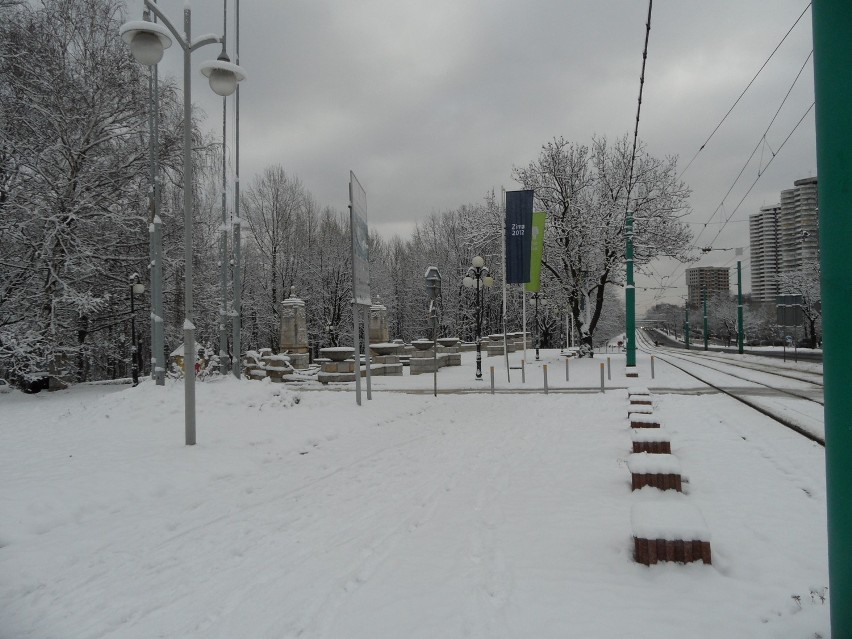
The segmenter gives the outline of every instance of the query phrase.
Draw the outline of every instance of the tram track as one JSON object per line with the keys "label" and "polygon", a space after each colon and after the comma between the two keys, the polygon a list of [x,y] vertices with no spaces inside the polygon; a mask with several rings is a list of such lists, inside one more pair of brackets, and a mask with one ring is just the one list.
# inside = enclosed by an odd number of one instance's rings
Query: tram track
{"label": "tram track", "polygon": [[[640,349],[691,377],[721,393],[726,395],[768,417],[799,434],[820,445],[825,446],[824,437],[810,431],[780,411],[746,397],[746,393],[740,392],[731,387],[727,387],[713,382],[682,365],[672,361],[677,359],[708,370],[766,388],[774,394],[784,395],[798,400],[811,402],[821,405],[823,402],[791,390],[777,387],[710,366],[706,362],[695,361],[702,358],[678,355],[665,351],[663,353],[640,338]],[[762,373],[792,379],[822,388],[822,384],[796,377],[763,370]]]}
{"label": "tram track", "polygon": [[[796,392],[790,389],[782,389],[763,382],[716,367],[712,366],[705,362],[697,362],[694,360],[702,357],[696,355],[684,356],[677,354],[667,353],[668,356],[702,366],[709,369],[737,379],[762,386],[773,391],[784,393],[803,400],[813,402],[823,406],[824,400],[815,398],[803,393]],[[718,362],[730,368],[747,368],[765,374],[794,380],[815,386],[821,393],[823,388],[822,384],[797,377],[769,371],[759,368],[753,368],[746,366],[741,367],[737,364],[725,362]],[[711,360],[714,358],[706,358]]]}
{"label": "tram track", "polygon": [[[785,371],[780,373],[778,367],[773,367],[756,362],[733,361],[716,357],[700,351],[689,351],[683,352],[665,347],[661,347],[671,356],[683,358],[685,356],[689,358],[702,359],[738,368],[743,368],[775,376],[810,384],[823,389],[822,374],[817,372],[799,371],[800,375],[791,374],[793,370],[779,369]],[[651,351],[651,346],[647,341],[642,344],[647,347],[648,352],[654,354],[660,352],[660,347],[654,347]],[[727,372],[716,368],[720,372]]]}

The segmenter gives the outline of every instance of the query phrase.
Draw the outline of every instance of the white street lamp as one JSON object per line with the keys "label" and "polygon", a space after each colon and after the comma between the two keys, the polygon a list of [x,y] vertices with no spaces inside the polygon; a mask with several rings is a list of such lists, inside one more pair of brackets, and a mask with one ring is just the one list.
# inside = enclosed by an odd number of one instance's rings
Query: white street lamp
{"label": "white street lamp", "polygon": [[148,66],[155,65],[162,59],[164,50],[172,45],[168,30],[160,24],[143,20],[141,21],[130,21],[122,25],[119,30],[119,34],[130,47],[135,60],[141,64]]}
{"label": "white street lamp", "polygon": [[209,61],[204,62],[201,67],[201,73],[209,79],[210,88],[218,95],[225,97],[234,93],[239,82],[245,80],[246,77],[242,69],[237,65],[230,62],[230,59],[223,50],[217,60]]}
{"label": "white street lamp", "polygon": [[[193,192],[192,186],[191,75],[190,57],[192,52],[206,45],[216,43],[224,44],[221,35],[203,35],[193,40],[191,34],[191,10],[188,1],[184,6],[184,31],[180,33],[152,0],[144,0],[145,7],[156,15],[163,25],[146,21],[132,21],[124,24],[119,30],[120,35],[130,46],[135,59],[140,63],[148,65],[156,64],[162,57],[163,50],[171,45],[172,39],[183,48],[183,90],[184,104],[183,123],[184,131],[183,154],[184,254],[185,290],[184,346],[185,430],[187,446],[196,444],[195,421],[195,386],[194,367],[196,354],[195,339],[195,326],[193,322],[193,265],[192,232]],[[245,79],[245,74],[239,66],[222,60],[206,66],[215,77],[210,83],[220,90],[233,92],[238,82]]]}

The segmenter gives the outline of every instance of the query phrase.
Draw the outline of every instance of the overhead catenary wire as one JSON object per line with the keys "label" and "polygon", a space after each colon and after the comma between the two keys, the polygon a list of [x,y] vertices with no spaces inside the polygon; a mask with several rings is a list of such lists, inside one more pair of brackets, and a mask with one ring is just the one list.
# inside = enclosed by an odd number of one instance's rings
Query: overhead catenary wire
{"label": "overhead catenary wire", "polygon": [[690,167],[728,117],[778,50],[811,6],[810,1],[797,19],[785,34],[769,56],[764,62],[739,96],[725,114],[679,175],[677,179],[680,179]]}
{"label": "overhead catenary wire", "polygon": [[815,105],[813,101],[808,108],[770,159],[763,171],[758,174],[754,181],[725,221],[711,241],[710,246],[718,238],[725,226],[730,220],[732,216],[736,213],[746,198],[751,192],[768,167],[777,156],[786,143],[811,111]]}
{"label": "overhead catenary wire", "polygon": [[[711,220],[719,209],[724,207],[724,202],[735,186],[771,128],[794,87],[814,52],[811,50],[781,102],[770,122],[759,139],[751,154],[718,206],[707,220],[693,242],[693,247],[698,249],[698,242],[706,227],[711,224]],[[759,167],[757,176],[736,206],[725,219],[718,223],[719,229],[708,245],[712,245],[729,223],[743,223],[749,220],[733,221],[731,217],[735,214],[787,142],[813,108],[813,101],[808,108],[778,148],[772,154],[765,166]],[[685,265],[679,264],[672,270],[671,277],[674,278]]]}
{"label": "overhead catenary wire", "polygon": [[642,57],[642,63],[640,75],[640,84],[635,122],[633,144],[628,177],[626,205],[625,214],[630,210],[630,197],[632,189],[632,183],[638,137],[638,131],[640,119],[643,92],[649,39],[651,24],[652,4],[652,0],[649,0],[647,17],[645,38]]}
{"label": "overhead catenary wire", "polygon": [[[762,143],[766,143],[766,137],[770,129],[773,125],[801,75],[811,58],[813,51],[812,49],[808,54],[804,62],[795,77],[788,90],[756,145],[717,207],[714,210],[693,242],[693,246],[698,246],[698,242],[706,227],[717,213],[723,207],[726,200],[742,176],[757,151],[761,146]],[[763,170],[768,167],[771,159],[764,168],[761,161],[758,167],[758,178],[762,175]],[[772,159],[780,150],[780,146],[778,151],[772,151],[771,147],[772,155]],[[728,219],[722,222],[723,227],[731,219],[728,215]]]}

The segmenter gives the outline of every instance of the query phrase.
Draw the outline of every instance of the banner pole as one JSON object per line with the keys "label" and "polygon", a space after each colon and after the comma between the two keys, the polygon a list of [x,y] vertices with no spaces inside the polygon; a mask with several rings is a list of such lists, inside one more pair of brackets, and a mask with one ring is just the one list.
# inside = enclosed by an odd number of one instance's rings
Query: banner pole
{"label": "banner pole", "polygon": [[502,325],[504,352],[507,376],[507,381],[511,382],[506,332],[507,326],[506,318],[507,310],[507,290],[506,275],[507,271],[506,254],[506,193],[505,188],[501,187],[502,197],[502,233],[503,237],[502,248],[503,274],[503,288],[502,311]]}
{"label": "banner pole", "polygon": [[527,331],[526,308],[526,292],[524,289],[523,284],[521,288],[523,296],[522,309],[523,337],[523,358],[526,362],[527,336]]}

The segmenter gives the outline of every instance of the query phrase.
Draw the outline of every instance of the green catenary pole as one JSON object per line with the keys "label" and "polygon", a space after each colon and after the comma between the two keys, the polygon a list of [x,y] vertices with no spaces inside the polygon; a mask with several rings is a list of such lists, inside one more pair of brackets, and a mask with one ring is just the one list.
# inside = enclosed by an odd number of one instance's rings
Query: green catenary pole
{"label": "green catenary pole", "polygon": [[737,280],[738,302],[737,310],[738,332],[737,342],[738,346],[738,353],[743,355],[744,337],[743,304],[742,291],[741,261],[737,261]]}
{"label": "green catenary pole", "polygon": [[708,325],[707,302],[707,293],[706,289],[702,289],[703,307],[703,342],[704,350],[707,351],[708,349]]}
{"label": "green catenary pole", "polygon": [[814,53],[814,77],[816,112],[816,135],[819,201],[824,354],[824,387],[829,585],[831,628],[833,637],[852,637],[852,479],[852,416],[848,404],[848,390],[852,383],[852,370],[848,364],[852,356],[852,344],[849,339],[849,318],[852,312],[852,280],[849,276],[848,254],[852,239],[852,153],[852,84],[849,80],[849,70],[852,66],[852,13],[846,0],[815,0],[812,6]]}
{"label": "green catenary pole", "polygon": [[[633,267],[633,216],[632,212],[627,212],[626,219],[626,294],[625,298],[626,302],[626,366],[635,368],[636,364],[635,331],[635,293]],[[629,374],[634,371],[628,371]]]}

